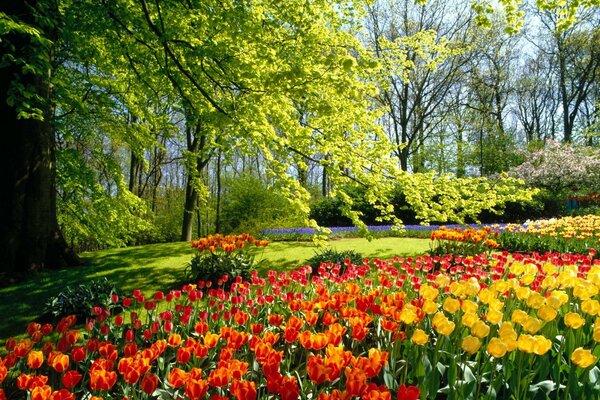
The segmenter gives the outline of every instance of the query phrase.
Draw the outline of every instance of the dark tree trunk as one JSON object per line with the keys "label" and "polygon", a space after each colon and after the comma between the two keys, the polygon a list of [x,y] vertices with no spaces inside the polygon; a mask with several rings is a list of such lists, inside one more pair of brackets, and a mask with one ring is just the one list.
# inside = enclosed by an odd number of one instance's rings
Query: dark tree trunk
{"label": "dark tree trunk", "polygon": [[[0,68],[0,124],[4,133],[2,146],[0,146],[0,185],[2,189],[0,196],[0,282],[7,283],[24,276],[29,272],[49,268],[57,268],[79,263],[79,259],[69,248],[58,226],[57,216],[55,180],[56,176],[55,138],[51,123],[53,110],[51,101],[50,68],[52,61],[52,50],[31,41],[28,36],[12,34],[4,37],[16,48],[15,57],[26,58],[43,56],[47,60],[48,70],[46,74],[23,73],[18,66],[10,65]],[[14,107],[7,103],[14,79],[44,100],[40,107],[43,112],[43,120],[18,118],[19,97]],[[35,2],[10,1],[1,3],[0,11],[12,16],[19,16],[23,22],[33,23],[32,7],[36,6]],[[46,31],[46,37],[55,39],[55,33]]]}
{"label": "dark tree trunk", "polygon": [[141,162],[133,150],[132,149],[130,157],[130,171],[128,187],[129,191],[135,195],[139,197],[140,195],[140,187],[139,182],[141,178],[142,167]]}
{"label": "dark tree trunk", "polygon": [[221,151],[219,151],[217,156],[216,177],[216,196],[215,219],[215,232],[220,234],[221,226],[221,194],[222,190],[221,175]]}
{"label": "dark tree trunk", "polygon": [[198,193],[194,183],[194,179],[201,176],[210,159],[210,155],[204,155],[206,143],[206,136],[202,134],[202,123],[198,120],[195,124],[186,127],[186,132],[187,150],[196,157],[195,165],[187,167],[187,175],[185,201],[181,237],[181,241],[191,241],[193,232],[193,218],[197,207]]}
{"label": "dark tree trunk", "polygon": [[186,187],[185,200],[183,219],[182,228],[181,241],[191,241],[193,232],[193,223],[194,213],[196,209],[197,197],[198,199],[197,192],[193,185],[193,176],[188,176]]}

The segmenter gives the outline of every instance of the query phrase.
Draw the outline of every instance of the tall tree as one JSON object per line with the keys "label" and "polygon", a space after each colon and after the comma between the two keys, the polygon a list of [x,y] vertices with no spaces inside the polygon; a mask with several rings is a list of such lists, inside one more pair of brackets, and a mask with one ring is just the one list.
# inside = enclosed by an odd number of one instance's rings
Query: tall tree
{"label": "tall tree", "polygon": [[468,58],[460,56],[466,46],[465,39],[471,19],[468,7],[461,3],[450,3],[439,0],[435,0],[424,3],[419,2],[382,0],[374,3],[369,9],[367,26],[369,31],[368,43],[385,67],[386,83],[378,95],[377,100],[386,110],[385,119],[389,137],[396,146],[395,153],[403,170],[409,170],[409,159],[413,158],[413,171],[424,171],[423,149],[425,140],[436,128],[440,121],[441,110],[445,97],[459,75],[460,69]]}
{"label": "tall tree", "polygon": [[548,40],[544,49],[549,54],[556,78],[561,108],[563,135],[563,141],[568,143],[573,141],[576,127],[582,106],[587,100],[596,79],[600,66],[600,17],[590,9],[580,14],[577,22],[566,28],[561,27],[562,14],[554,11],[544,11],[540,13],[540,21]]}
{"label": "tall tree", "polygon": [[3,171],[0,183],[3,189],[0,201],[0,256],[3,261],[0,270],[0,276],[14,277],[31,271],[49,267],[53,268],[77,263],[78,259],[68,248],[58,225],[56,202],[56,162],[55,158],[56,142],[52,126],[54,107],[51,80],[55,65],[55,42],[59,36],[60,24],[58,1],[31,1],[1,2],[0,7],[0,27],[2,54],[0,70],[0,123],[5,133],[0,152],[0,167]]}

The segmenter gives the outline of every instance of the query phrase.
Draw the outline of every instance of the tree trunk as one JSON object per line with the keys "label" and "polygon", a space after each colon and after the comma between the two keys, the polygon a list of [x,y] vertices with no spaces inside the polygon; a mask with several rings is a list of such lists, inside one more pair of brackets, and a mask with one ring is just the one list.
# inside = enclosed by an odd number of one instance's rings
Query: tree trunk
{"label": "tree trunk", "polygon": [[[53,113],[51,87],[49,81],[50,71],[46,74],[23,73],[19,67],[11,64],[3,67],[0,71],[0,125],[5,133],[0,151],[1,184],[0,208],[0,282],[9,283],[24,276],[30,272],[48,268],[57,268],[80,263],[79,259],[69,248],[58,226],[55,181],[56,177],[55,138],[51,123]],[[6,103],[10,96],[12,83],[15,79],[42,99],[43,120],[18,118],[18,107]],[[14,56],[24,58],[28,62],[30,57],[43,57],[49,67],[52,63],[52,51],[32,41],[25,35],[12,34],[4,37],[16,48]],[[20,16],[22,21],[32,24],[34,20],[31,7],[35,7],[35,3],[28,4],[20,1],[2,3],[0,10],[10,16]],[[49,39],[55,39],[53,32],[45,32]]]}
{"label": "tree trunk", "polygon": [[181,241],[191,241],[193,232],[193,221],[194,213],[196,209],[197,197],[197,192],[193,185],[193,176],[188,176],[186,187],[185,200],[183,219],[182,228]]}
{"label": "tree trunk", "polygon": [[222,191],[221,174],[221,151],[219,151],[217,155],[216,176],[216,196],[215,219],[215,232],[220,234],[221,226],[221,195]]}

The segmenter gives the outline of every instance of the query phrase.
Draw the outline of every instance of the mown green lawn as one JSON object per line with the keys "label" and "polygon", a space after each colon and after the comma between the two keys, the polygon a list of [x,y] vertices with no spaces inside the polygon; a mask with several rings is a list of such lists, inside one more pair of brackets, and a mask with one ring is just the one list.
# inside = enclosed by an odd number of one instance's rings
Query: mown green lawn
{"label": "mown green lawn", "polygon": [[[184,270],[194,252],[187,242],[177,242],[107,250],[82,254],[84,265],[80,267],[34,274],[27,280],[17,285],[0,288],[0,339],[22,333],[29,322],[36,319],[43,314],[45,302],[68,286],[72,287],[106,277],[111,283],[129,293],[136,289],[140,289],[148,295],[160,290],[166,291],[181,286],[184,282],[185,275]],[[422,254],[429,249],[429,240],[405,238],[381,238],[370,242],[364,239],[346,239],[331,241],[326,245],[339,250],[354,250],[360,252],[364,257],[386,259],[396,256],[406,256]],[[275,242],[256,253],[257,260],[262,260],[260,274],[265,274],[267,269],[288,270],[300,265],[315,254],[318,249],[312,242]]]}

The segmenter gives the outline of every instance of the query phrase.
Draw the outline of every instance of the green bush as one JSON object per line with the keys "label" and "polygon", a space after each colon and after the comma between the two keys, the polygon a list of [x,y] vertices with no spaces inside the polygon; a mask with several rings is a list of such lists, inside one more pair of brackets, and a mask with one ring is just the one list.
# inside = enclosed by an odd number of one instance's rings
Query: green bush
{"label": "green bush", "polygon": [[222,287],[227,291],[238,276],[243,280],[248,280],[250,277],[250,273],[254,265],[254,258],[244,253],[201,253],[194,256],[191,261],[186,270],[186,279],[191,282],[195,282],[204,281],[208,287]]}
{"label": "green bush", "polygon": [[192,247],[198,250],[185,270],[187,282],[198,283],[201,288],[208,287],[224,287],[227,291],[236,279],[248,280],[251,272],[255,265],[255,252],[249,248],[264,247],[268,245],[268,241],[256,240],[250,235],[246,233],[239,235],[209,235],[192,242]]}
{"label": "green bush", "polygon": [[576,216],[595,215],[599,215],[600,217],[600,205],[598,206],[593,206],[583,207],[575,209],[570,210],[568,213],[569,216]]}
{"label": "green bush", "polygon": [[303,220],[301,213],[292,206],[288,200],[273,187],[268,187],[257,177],[247,174],[237,178],[230,178],[225,181],[221,204],[221,231],[227,233],[238,232],[246,232],[257,236],[262,230],[270,228],[279,228],[302,226]]}
{"label": "green bush", "polygon": [[57,319],[74,314],[81,320],[85,320],[89,318],[93,315],[93,308],[97,306],[108,309],[113,313],[120,308],[120,301],[126,294],[118,289],[104,278],[104,280],[96,281],[92,281],[86,284],[82,284],[74,288],[68,287],[56,296],[49,299],[45,306],[45,315]]}
{"label": "green bush", "polygon": [[313,275],[318,274],[319,267],[323,264],[332,263],[334,266],[339,265],[339,275],[342,275],[345,271],[349,263],[355,265],[362,265],[363,261],[363,256],[359,253],[353,250],[339,251],[332,249],[325,249],[315,253],[315,255],[306,261],[305,264],[311,266]]}

